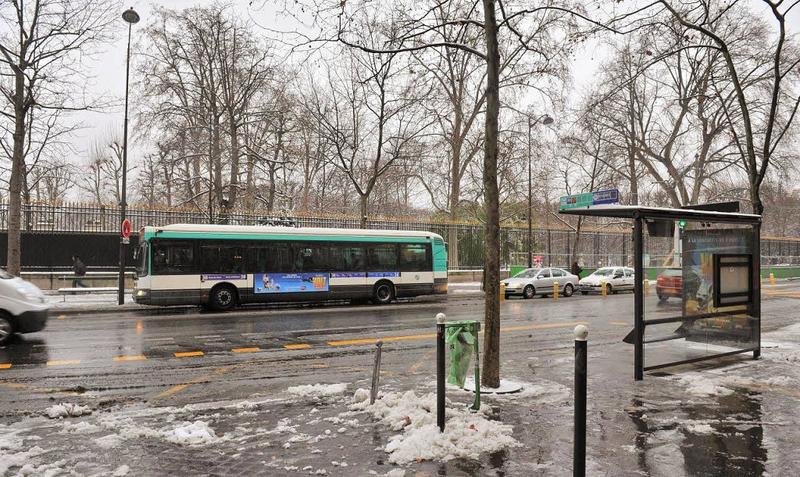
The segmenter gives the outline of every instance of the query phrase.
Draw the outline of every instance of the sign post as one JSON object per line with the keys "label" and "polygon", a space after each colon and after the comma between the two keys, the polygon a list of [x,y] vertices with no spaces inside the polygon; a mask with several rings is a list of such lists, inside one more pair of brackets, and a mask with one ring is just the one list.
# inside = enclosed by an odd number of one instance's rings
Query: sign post
{"label": "sign post", "polygon": [[121,223],[120,234],[121,238],[119,264],[118,289],[118,304],[120,305],[124,304],[125,280],[125,256],[128,243],[129,245],[132,228],[131,222],[127,219],[124,219]]}

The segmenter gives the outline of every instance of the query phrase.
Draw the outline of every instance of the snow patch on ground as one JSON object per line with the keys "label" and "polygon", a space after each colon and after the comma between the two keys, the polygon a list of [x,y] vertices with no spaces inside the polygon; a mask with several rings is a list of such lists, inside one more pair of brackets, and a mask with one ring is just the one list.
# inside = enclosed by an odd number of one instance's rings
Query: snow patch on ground
{"label": "snow patch on ground", "polygon": [[342,394],[346,391],[347,383],[338,383],[336,384],[323,384],[303,385],[290,387],[286,390],[291,394],[303,397],[319,398]]}
{"label": "snow patch on ground", "polygon": [[735,375],[715,375],[709,372],[703,373],[687,373],[674,378],[681,384],[685,386],[688,394],[699,397],[706,397],[725,396],[733,394],[736,388],[746,387],[753,384],[752,379]]}
{"label": "snow patch on ground", "polygon": [[714,428],[710,425],[706,423],[689,422],[691,423],[685,423],[684,426],[686,430],[694,434],[712,434],[715,432]]}
{"label": "snow patch on ground", "polygon": [[73,423],[69,421],[65,421],[60,433],[71,434],[87,434],[97,432],[100,428],[99,426],[83,421],[77,423]]}
{"label": "snow patch on ground", "polygon": [[440,433],[436,424],[435,407],[436,396],[432,392],[418,397],[412,390],[404,393],[390,392],[382,396],[372,406],[366,401],[352,403],[350,409],[368,412],[374,417],[394,430],[403,432],[391,437],[384,450],[389,454],[388,461],[400,465],[421,460],[447,461],[457,458],[477,459],[481,454],[521,445],[512,437],[513,430],[512,426],[489,420],[483,410],[474,414],[461,407],[448,407],[445,432]]}
{"label": "snow patch on ground", "polygon": [[88,415],[92,413],[91,409],[88,407],[73,403],[61,403],[52,406],[46,409],[45,413],[49,418],[54,419],[69,417],[78,417],[84,415]]}
{"label": "snow patch on ground", "polygon": [[204,421],[198,420],[194,422],[183,422],[177,427],[164,433],[164,438],[168,441],[178,444],[187,445],[203,445],[213,443],[219,439],[213,429]]}
{"label": "snow patch on ground", "polygon": [[116,469],[113,473],[113,477],[122,477],[127,476],[130,471],[130,469],[128,465],[122,465]]}

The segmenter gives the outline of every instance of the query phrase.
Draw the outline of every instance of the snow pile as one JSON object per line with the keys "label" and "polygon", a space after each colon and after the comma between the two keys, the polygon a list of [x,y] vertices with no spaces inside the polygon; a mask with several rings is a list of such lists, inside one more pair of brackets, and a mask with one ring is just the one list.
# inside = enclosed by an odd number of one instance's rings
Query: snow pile
{"label": "snow pile", "polygon": [[78,404],[70,403],[60,403],[52,406],[46,409],[45,413],[49,418],[54,419],[68,417],[76,417],[84,415],[88,415],[92,413],[91,409],[86,406],[82,406]]}
{"label": "snow pile", "polygon": [[192,445],[202,445],[216,442],[218,439],[214,430],[210,428],[207,422],[198,420],[193,423],[189,422],[184,422],[176,428],[165,432],[164,436],[166,440],[177,444]]}
{"label": "snow pile", "polygon": [[130,471],[130,469],[128,465],[122,465],[116,469],[111,476],[116,477],[122,477],[127,476]]}
{"label": "snow pile", "polygon": [[363,402],[369,400],[370,396],[370,390],[369,390],[362,388],[358,388],[360,389],[356,390],[353,396],[353,402],[356,403]]}
{"label": "snow pile", "polygon": [[715,375],[709,372],[703,373],[687,373],[683,375],[674,377],[678,382],[686,387],[687,393],[698,397],[704,397],[727,396],[733,394],[735,388],[747,387],[753,384],[753,380],[749,378],[734,375],[726,376]]}
{"label": "snow pile", "polygon": [[[30,464],[33,458],[44,453],[44,450],[40,447],[34,446],[24,451],[8,453],[4,450],[1,454],[3,458],[0,458],[0,475],[5,475],[11,467],[22,467]],[[31,470],[35,470],[31,464]],[[26,475],[20,471],[19,474]]]}
{"label": "snow pile", "polygon": [[87,434],[92,433],[98,431],[100,427],[85,421],[74,423],[67,421],[65,421],[60,433],[73,434]]}
{"label": "snow pile", "polygon": [[342,394],[344,393],[347,387],[347,383],[340,383],[336,384],[323,384],[303,385],[290,387],[286,390],[291,394],[303,397],[318,398]]}
{"label": "snow pile", "polygon": [[396,431],[402,430],[401,434],[391,437],[384,450],[389,454],[389,462],[401,465],[421,460],[433,460],[446,461],[458,458],[476,459],[482,454],[520,445],[512,436],[513,426],[489,420],[483,412],[471,413],[465,408],[448,408],[445,432],[440,433],[436,424],[435,407],[436,394],[430,393],[418,397],[412,390],[404,393],[390,392],[382,396],[371,407],[367,401],[358,402],[351,405],[351,409],[369,412],[372,416]]}

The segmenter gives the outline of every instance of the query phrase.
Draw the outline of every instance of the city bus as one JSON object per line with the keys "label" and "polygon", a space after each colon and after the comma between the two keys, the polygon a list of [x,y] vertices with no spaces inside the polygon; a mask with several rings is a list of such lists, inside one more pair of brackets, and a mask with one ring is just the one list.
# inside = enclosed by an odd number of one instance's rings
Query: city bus
{"label": "city bus", "polygon": [[136,257],[136,278],[133,294],[135,303],[151,305],[204,305],[216,310],[227,310],[241,304],[252,303],[341,300],[369,300],[377,304],[387,304],[398,298],[447,293],[447,252],[442,237],[434,233],[417,231],[217,225],[174,224],[160,227],[147,226],[141,229]]}

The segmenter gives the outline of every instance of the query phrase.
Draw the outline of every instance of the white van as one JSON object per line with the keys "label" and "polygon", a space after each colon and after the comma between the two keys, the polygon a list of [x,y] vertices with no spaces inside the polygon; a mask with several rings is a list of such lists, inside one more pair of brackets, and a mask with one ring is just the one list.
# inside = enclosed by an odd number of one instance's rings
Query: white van
{"label": "white van", "polygon": [[41,331],[45,326],[47,321],[49,305],[44,295],[40,289],[31,283],[8,273],[0,268],[0,345],[4,344],[16,333],[27,333]]}

